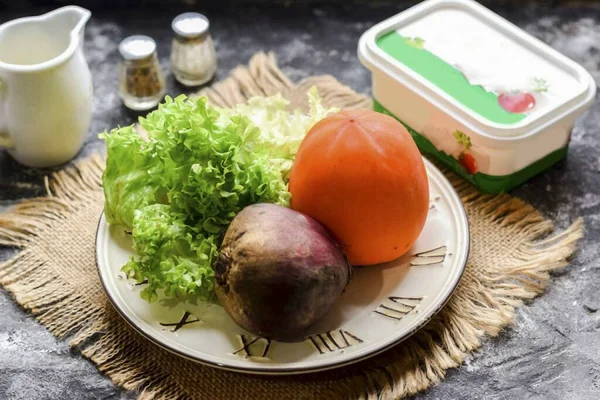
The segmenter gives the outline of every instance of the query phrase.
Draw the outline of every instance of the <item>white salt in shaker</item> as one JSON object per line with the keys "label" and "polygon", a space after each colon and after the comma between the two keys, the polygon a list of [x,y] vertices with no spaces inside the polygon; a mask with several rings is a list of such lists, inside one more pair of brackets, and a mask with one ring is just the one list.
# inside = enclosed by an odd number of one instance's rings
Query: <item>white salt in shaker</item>
{"label": "white salt in shaker", "polygon": [[172,70],[177,80],[184,85],[189,86],[194,86],[201,85],[209,81],[215,74],[217,67],[217,60],[214,45],[209,30],[210,24],[208,18],[201,14],[193,12],[189,12],[180,15],[175,18],[172,23],[172,28],[175,34],[172,44],[171,57]]}

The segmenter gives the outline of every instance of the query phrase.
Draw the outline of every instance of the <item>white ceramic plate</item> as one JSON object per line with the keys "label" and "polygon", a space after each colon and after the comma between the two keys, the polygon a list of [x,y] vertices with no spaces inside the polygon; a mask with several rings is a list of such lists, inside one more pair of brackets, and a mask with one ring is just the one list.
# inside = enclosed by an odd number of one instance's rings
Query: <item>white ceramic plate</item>
{"label": "white ceramic plate", "polygon": [[156,344],[179,355],[201,363],[225,369],[260,374],[290,374],[329,369],[353,363],[379,353],[401,342],[420,328],[446,303],[462,276],[467,260],[469,248],[469,230],[465,211],[455,191],[439,170],[425,159],[430,185],[431,208],[424,230],[409,254],[390,263],[355,269],[355,276],[341,298],[329,313],[312,328],[305,340],[293,343],[272,342],[257,337],[237,326],[219,305],[196,305],[165,301],[149,304],[139,297],[140,287],[123,278],[120,269],[133,254],[131,240],[121,227],[109,226],[103,214],[99,223],[96,242],[97,262],[101,281],[110,300],[118,311],[137,331]]}

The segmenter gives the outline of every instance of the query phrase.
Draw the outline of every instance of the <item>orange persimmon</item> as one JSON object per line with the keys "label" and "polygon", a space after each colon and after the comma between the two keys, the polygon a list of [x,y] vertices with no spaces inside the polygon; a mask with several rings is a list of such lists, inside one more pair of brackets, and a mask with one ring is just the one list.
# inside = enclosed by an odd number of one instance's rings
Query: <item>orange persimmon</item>
{"label": "orange persimmon", "polygon": [[391,117],[369,110],[353,110],[336,113],[316,123],[309,131],[300,146],[290,175],[289,188],[292,195],[291,204],[292,208],[317,220],[327,228],[345,251],[350,263],[354,265],[369,265],[390,261],[399,257],[408,251],[421,233],[429,210],[429,189],[427,175],[422,158],[411,136],[401,123]]}

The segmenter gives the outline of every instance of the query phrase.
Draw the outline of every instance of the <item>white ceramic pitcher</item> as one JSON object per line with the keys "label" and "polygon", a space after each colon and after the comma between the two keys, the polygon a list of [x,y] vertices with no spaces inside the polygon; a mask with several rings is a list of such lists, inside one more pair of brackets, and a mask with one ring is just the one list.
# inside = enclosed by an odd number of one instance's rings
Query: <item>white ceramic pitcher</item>
{"label": "white ceramic pitcher", "polygon": [[35,167],[46,167],[58,165],[68,161],[79,152],[87,135],[91,119],[93,91],[90,71],[83,55],[83,43],[84,27],[91,14],[88,10],[75,6],[67,6],[41,16],[16,19],[0,26],[0,147],[6,148],[17,161],[25,165]]}

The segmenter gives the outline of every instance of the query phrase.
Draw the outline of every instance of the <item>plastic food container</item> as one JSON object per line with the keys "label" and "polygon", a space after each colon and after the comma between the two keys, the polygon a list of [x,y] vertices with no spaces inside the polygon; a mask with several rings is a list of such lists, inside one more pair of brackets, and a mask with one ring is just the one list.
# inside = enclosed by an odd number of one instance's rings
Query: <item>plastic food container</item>
{"label": "plastic food container", "polygon": [[359,42],[358,54],[361,61],[372,73],[372,88],[375,109],[396,118],[407,127],[422,152],[431,155],[486,192],[506,192],[557,162],[566,155],[571,131],[577,117],[592,104],[597,87],[590,74],[579,65],[474,1],[468,0],[429,0],[376,25],[363,34]]}

